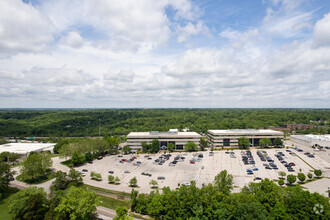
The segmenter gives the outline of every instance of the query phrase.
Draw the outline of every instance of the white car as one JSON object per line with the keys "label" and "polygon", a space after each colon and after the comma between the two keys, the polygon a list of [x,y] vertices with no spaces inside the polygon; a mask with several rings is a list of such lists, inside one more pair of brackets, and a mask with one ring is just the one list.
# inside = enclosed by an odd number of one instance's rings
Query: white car
{"label": "white car", "polygon": [[190,183],[189,182],[185,182],[184,184],[183,182],[183,185],[188,186],[190,186]]}

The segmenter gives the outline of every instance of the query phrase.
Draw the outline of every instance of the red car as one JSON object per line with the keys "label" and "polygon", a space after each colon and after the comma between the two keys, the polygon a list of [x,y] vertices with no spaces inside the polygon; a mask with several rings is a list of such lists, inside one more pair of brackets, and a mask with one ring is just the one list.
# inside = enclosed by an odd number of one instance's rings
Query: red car
{"label": "red car", "polygon": [[295,166],[295,164],[291,162],[291,163],[288,164],[291,166]]}
{"label": "red car", "polygon": [[195,164],[195,162],[191,161],[190,160],[190,164]]}
{"label": "red car", "polygon": [[126,159],[122,159],[122,161],[128,161]]}
{"label": "red car", "polygon": [[133,159],[137,159],[138,158],[134,156]]}

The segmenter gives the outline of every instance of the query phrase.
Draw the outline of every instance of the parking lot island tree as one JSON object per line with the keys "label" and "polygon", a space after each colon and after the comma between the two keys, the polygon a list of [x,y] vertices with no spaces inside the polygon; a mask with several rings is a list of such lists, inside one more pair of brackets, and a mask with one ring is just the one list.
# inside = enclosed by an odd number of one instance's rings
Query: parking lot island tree
{"label": "parking lot island tree", "polygon": [[314,170],[314,173],[318,178],[322,176],[322,171],[320,170]]}
{"label": "parking lot island tree", "polygon": [[284,183],[284,179],[280,179],[279,178],[278,183],[280,186],[284,185],[285,181]]}
{"label": "parking lot island tree", "polygon": [[263,138],[259,141],[259,145],[263,148],[271,146],[272,144],[271,140],[268,138]]}
{"label": "parking lot island tree", "polygon": [[228,174],[227,170],[222,170],[219,174],[215,176],[214,180],[214,184],[217,189],[217,190],[221,191],[225,194],[229,194],[230,192],[233,188],[233,176],[230,174]]}
{"label": "parking lot island tree", "polygon": [[85,158],[86,162],[90,162],[93,161],[94,157],[93,159],[93,156],[91,152],[88,152],[85,154]]}
{"label": "parking lot island tree", "polygon": [[248,138],[244,137],[240,137],[238,140],[238,145],[241,147],[239,148],[246,149],[250,146],[250,142]]}
{"label": "parking lot island tree", "polygon": [[296,179],[297,179],[295,175],[290,174],[290,175],[287,176],[287,181],[291,186],[295,181],[296,183]]}
{"label": "parking lot island tree", "polygon": [[120,180],[118,176],[116,176],[114,180],[115,184],[120,184]]}
{"label": "parking lot island tree", "polygon": [[103,180],[102,179],[102,175],[99,173],[95,173],[97,172],[92,171],[90,175],[91,177],[91,179],[99,181]]}
{"label": "parking lot island tree", "polygon": [[285,177],[286,175],[287,174],[283,171],[281,171],[277,174],[279,174],[281,179]]}
{"label": "parking lot island tree", "polygon": [[116,217],[112,218],[115,220],[133,220],[134,218],[128,215],[128,211],[126,207],[118,207],[116,210]]}
{"label": "parking lot island tree", "polygon": [[307,176],[310,180],[311,179],[313,178],[313,174],[312,173],[308,173]]}
{"label": "parking lot island tree", "polygon": [[108,175],[108,182],[110,183],[114,183],[115,181],[115,177],[112,175]]}
{"label": "parking lot island tree", "polygon": [[149,186],[150,184],[152,188],[157,188],[158,186],[158,182],[156,180],[152,180],[149,182]]}
{"label": "parking lot island tree", "polygon": [[188,152],[193,152],[198,150],[197,147],[197,146],[194,142],[190,141],[188,141],[185,145],[185,150]]}
{"label": "parking lot island tree", "polygon": [[298,173],[298,175],[297,176],[300,182],[304,182],[306,178],[306,175],[303,173]]}
{"label": "parking lot island tree", "polygon": [[136,187],[137,185],[137,181],[136,177],[133,177],[129,182],[129,186],[132,187]]}

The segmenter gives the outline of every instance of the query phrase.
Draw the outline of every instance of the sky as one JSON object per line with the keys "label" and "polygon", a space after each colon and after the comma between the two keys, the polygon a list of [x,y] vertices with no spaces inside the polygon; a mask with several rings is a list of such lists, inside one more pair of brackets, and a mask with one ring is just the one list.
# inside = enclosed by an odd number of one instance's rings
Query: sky
{"label": "sky", "polygon": [[330,1],[318,0],[132,0],[0,0],[0,108],[330,108]]}

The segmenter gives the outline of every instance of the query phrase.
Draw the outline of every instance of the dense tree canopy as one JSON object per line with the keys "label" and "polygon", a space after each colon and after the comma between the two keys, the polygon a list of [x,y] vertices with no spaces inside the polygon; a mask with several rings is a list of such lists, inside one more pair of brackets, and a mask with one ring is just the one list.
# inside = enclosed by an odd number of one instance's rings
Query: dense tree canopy
{"label": "dense tree canopy", "polygon": [[240,137],[238,140],[238,144],[241,148],[245,149],[249,147],[250,146],[250,142],[248,138],[244,137]]}
{"label": "dense tree canopy", "polygon": [[176,128],[180,129],[187,128],[192,131],[204,133],[209,129],[213,129],[256,128],[273,126],[278,127],[288,123],[322,124],[322,126],[304,131],[296,131],[299,133],[323,133],[330,132],[329,122],[330,120],[330,110],[324,109],[130,109],[112,110],[46,110],[44,111],[36,110],[23,111],[15,110],[6,110],[0,111],[0,137],[21,137],[19,136],[28,137],[73,137],[98,136],[99,119],[101,119],[101,136],[125,135],[132,131],[166,131],[172,128]]}

